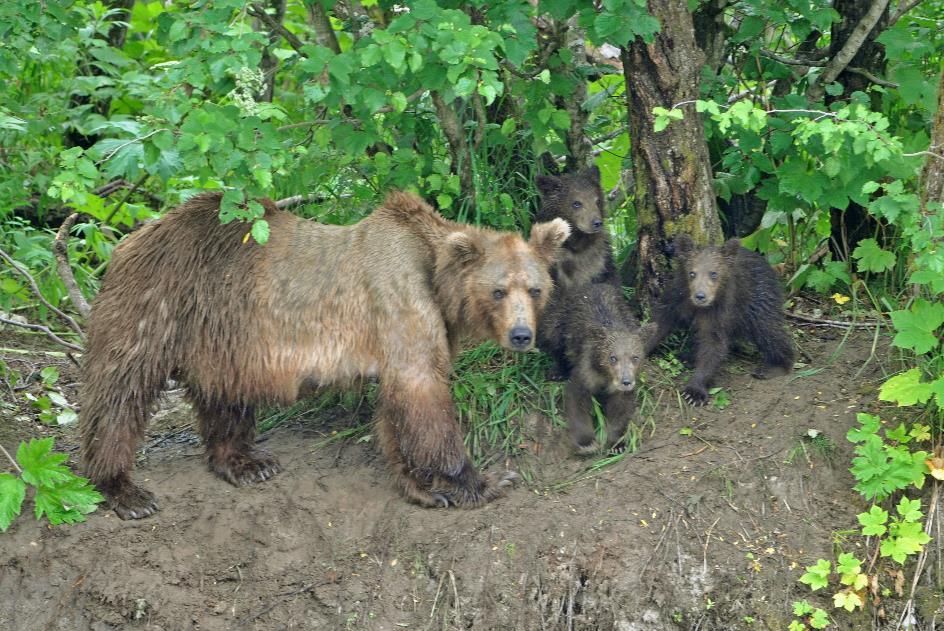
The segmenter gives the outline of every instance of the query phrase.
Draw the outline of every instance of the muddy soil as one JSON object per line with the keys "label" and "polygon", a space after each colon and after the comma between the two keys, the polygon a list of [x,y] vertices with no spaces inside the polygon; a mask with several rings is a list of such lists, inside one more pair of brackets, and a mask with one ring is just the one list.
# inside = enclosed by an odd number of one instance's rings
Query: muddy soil
{"label": "muddy soil", "polygon": [[[859,411],[873,410],[877,386],[892,369],[887,339],[879,338],[874,356],[871,332],[844,337],[839,329],[803,329],[796,332],[807,366],[792,377],[759,382],[748,375],[753,364],[743,357],[730,362],[718,379],[731,402],[725,409],[686,407],[668,383],[653,385],[659,400],[653,433],[644,435],[638,452],[597,471],[572,454],[565,431],[537,419],[539,439],[527,445],[534,477],[502,499],[478,510],[420,509],[397,496],[385,466],[368,439],[315,447],[329,432],[342,430],[352,421],[334,414],[279,426],[260,439],[281,461],[285,472],[267,483],[238,490],[208,473],[184,412],[153,425],[135,477],[156,493],[162,510],[147,520],[124,522],[104,510],[75,526],[49,527],[23,515],[0,540],[0,629],[373,629],[523,629],[676,630],[787,629],[793,601],[804,597],[831,611],[831,604],[796,581],[818,557],[832,558],[839,533],[855,528],[859,504],[848,469],[852,446],[844,438]],[[4,445],[49,431],[6,408],[0,426]],[[842,614],[839,629],[872,629],[873,619]],[[77,437],[69,430],[58,431],[57,449],[74,452]],[[933,604],[921,611],[927,622],[933,615]]]}

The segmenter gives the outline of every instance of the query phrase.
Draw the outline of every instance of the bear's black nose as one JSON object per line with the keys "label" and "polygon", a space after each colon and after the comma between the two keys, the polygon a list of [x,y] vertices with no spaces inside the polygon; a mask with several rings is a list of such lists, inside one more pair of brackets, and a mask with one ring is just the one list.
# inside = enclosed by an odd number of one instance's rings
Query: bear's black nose
{"label": "bear's black nose", "polygon": [[699,292],[694,295],[696,300],[700,302],[704,301],[706,296],[703,292]]}
{"label": "bear's black nose", "polygon": [[510,331],[509,338],[512,346],[516,348],[522,348],[526,347],[531,343],[533,335],[531,329],[526,326],[516,326]]}
{"label": "bear's black nose", "polygon": [[622,383],[622,385],[628,387],[633,385],[633,380],[632,380],[628,378],[623,378]]}
{"label": "bear's black nose", "polygon": [[598,229],[602,227],[603,223],[604,222],[600,219],[596,219],[592,221],[592,224],[593,228]]}

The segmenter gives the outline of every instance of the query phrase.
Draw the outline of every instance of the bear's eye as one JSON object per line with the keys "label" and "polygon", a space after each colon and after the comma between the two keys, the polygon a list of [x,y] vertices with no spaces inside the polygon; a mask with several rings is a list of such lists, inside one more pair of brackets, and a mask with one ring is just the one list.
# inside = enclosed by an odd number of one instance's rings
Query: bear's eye
{"label": "bear's eye", "polygon": [[639,356],[635,356],[635,354],[632,358],[632,360],[634,363],[638,363],[640,359]]}
{"label": "bear's eye", "polygon": [[612,364],[616,364],[617,360],[617,358],[615,355],[611,355],[609,358],[610,363]]}
{"label": "bear's eye", "polygon": [[712,271],[709,275],[712,280],[716,280],[718,276],[717,272]]}
{"label": "bear's eye", "polygon": [[696,273],[694,271],[690,271],[692,272],[689,272],[689,277],[693,279],[696,277]]}
{"label": "bear's eye", "polygon": [[529,288],[529,293],[532,298],[536,298],[540,297],[541,293],[541,289],[539,288],[531,288],[530,290]]}
{"label": "bear's eye", "polygon": [[578,201],[574,201],[572,204],[573,208],[578,209],[582,207],[582,202]]}
{"label": "bear's eye", "polygon": [[493,295],[494,299],[499,300],[503,299],[506,295],[505,291],[501,289],[497,289],[493,291]]}

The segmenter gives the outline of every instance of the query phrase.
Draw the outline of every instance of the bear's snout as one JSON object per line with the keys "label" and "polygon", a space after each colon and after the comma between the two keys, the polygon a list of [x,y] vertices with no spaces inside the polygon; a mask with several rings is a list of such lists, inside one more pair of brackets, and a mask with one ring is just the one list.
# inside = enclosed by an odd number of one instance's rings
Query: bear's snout
{"label": "bear's snout", "polygon": [[603,227],[603,223],[602,219],[594,219],[591,224],[592,226],[595,230],[599,230]]}
{"label": "bear's snout", "polygon": [[511,329],[508,337],[512,347],[516,350],[525,350],[530,346],[533,339],[533,333],[530,327],[518,325]]}

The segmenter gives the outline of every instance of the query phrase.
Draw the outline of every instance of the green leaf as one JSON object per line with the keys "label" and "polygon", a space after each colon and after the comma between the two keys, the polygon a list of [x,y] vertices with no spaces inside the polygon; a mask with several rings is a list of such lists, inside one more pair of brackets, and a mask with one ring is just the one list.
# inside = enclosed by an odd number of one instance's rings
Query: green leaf
{"label": "green leaf", "polygon": [[817,608],[813,613],[810,619],[810,624],[813,629],[825,629],[829,624],[828,614],[824,610]]}
{"label": "green leaf", "polygon": [[513,134],[516,130],[517,124],[515,120],[511,118],[507,118],[502,124],[500,130],[501,135],[507,138]]}
{"label": "green leaf", "polygon": [[931,383],[920,383],[921,373],[920,368],[913,368],[890,378],[880,387],[879,400],[894,402],[900,407],[926,403],[934,391]]}
{"label": "green leaf", "polygon": [[54,366],[47,366],[40,371],[40,376],[43,382],[47,386],[52,386],[57,382],[60,376],[58,369]]}
{"label": "green leaf", "polygon": [[85,520],[84,515],[93,512],[99,503],[104,501],[102,495],[84,479],[72,474],[69,480],[52,486],[42,486],[37,488],[34,498],[35,510],[35,515],[38,520],[45,514],[52,526],[64,523],[77,523]]}
{"label": "green leaf", "polygon": [[815,565],[806,567],[807,572],[802,575],[799,581],[803,583],[808,584],[813,591],[826,587],[828,584],[828,578],[831,571],[831,563],[827,560],[823,559],[819,559]]}
{"label": "green leaf", "polygon": [[264,219],[258,219],[252,223],[251,235],[254,240],[261,245],[263,245],[268,241],[270,234],[269,223]]}
{"label": "green leaf", "polygon": [[794,601],[793,606],[793,614],[796,616],[801,616],[811,614],[814,610],[813,606],[806,600],[800,601]]}
{"label": "green leaf", "polygon": [[850,612],[854,611],[856,608],[860,608],[864,606],[864,603],[862,599],[856,592],[849,590],[848,591],[844,590],[833,595],[834,606],[838,608],[843,608]]}
{"label": "green leaf", "polygon": [[904,522],[915,522],[919,520],[923,517],[923,513],[921,510],[921,503],[920,499],[911,500],[903,495],[895,509]]}
{"label": "green leaf", "polygon": [[927,353],[938,346],[938,340],[934,333],[944,322],[944,304],[939,302],[931,303],[919,297],[909,310],[892,311],[891,316],[893,324],[898,332],[893,340],[893,344],[901,348],[911,349],[920,354]]}
{"label": "green leaf", "polygon": [[862,442],[879,431],[881,423],[881,419],[877,416],[864,413],[857,413],[857,421],[863,426],[859,429],[853,428],[847,432],[847,440],[854,443]]}
{"label": "green leaf", "polygon": [[20,513],[23,501],[25,497],[26,485],[21,479],[8,473],[2,473],[0,476],[0,532],[5,532],[15,518]]}
{"label": "green leaf", "polygon": [[860,271],[876,272],[876,273],[883,272],[893,267],[895,262],[895,255],[881,248],[875,239],[865,239],[860,242],[851,255],[859,261],[858,267]]}
{"label": "green leaf", "polygon": [[862,526],[862,534],[865,536],[882,536],[887,530],[886,525],[888,518],[888,512],[884,510],[878,505],[873,505],[867,513],[861,513],[857,515],[857,519]]}
{"label": "green leaf", "polygon": [[22,468],[22,477],[24,481],[35,486],[49,486],[66,481],[75,477],[66,467],[61,465],[69,458],[64,454],[52,453],[53,437],[42,439],[32,439],[27,443],[21,443],[15,458]]}

